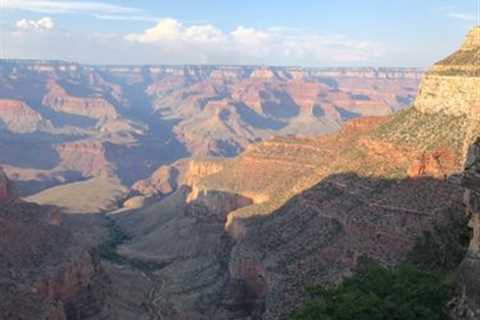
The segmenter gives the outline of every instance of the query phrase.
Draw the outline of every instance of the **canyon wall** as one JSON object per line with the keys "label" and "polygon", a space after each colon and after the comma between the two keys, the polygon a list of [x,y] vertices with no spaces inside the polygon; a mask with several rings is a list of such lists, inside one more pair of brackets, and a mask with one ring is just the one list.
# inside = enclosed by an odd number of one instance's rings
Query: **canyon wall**
{"label": "canyon wall", "polygon": [[5,202],[12,200],[14,200],[16,196],[16,192],[14,187],[13,185],[4,172],[0,166],[0,203]]}
{"label": "canyon wall", "polygon": [[[250,66],[92,66],[59,61],[0,60],[0,163],[16,182],[22,195],[28,195],[50,187],[88,178],[108,175],[129,186],[152,175],[160,166],[173,163],[183,158],[214,157],[234,157],[246,149],[248,145],[277,136],[316,136],[337,130],[346,121],[358,117],[386,115],[408,106],[414,99],[422,70],[405,68],[317,68]],[[169,187],[167,182],[160,189],[166,191]]]}
{"label": "canyon wall", "polygon": [[480,318],[480,139],[476,143],[472,144],[467,155],[463,177],[463,185],[466,189],[465,196],[466,213],[470,219],[469,225],[473,232],[468,251],[459,271],[459,275],[460,295],[457,308],[454,314],[455,318],[472,320]]}
{"label": "canyon wall", "polygon": [[[103,236],[99,226],[91,228],[92,220],[84,224],[61,214],[58,209],[51,207],[44,207],[24,202],[15,197],[14,187],[0,170],[0,297],[0,319],[85,320],[101,314],[106,300],[108,281],[102,269],[97,253],[93,250],[94,244]],[[89,240],[82,237],[88,229]]]}
{"label": "canyon wall", "polygon": [[448,76],[442,75],[428,74],[424,76],[418,96],[415,102],[415,106],[419,111],[427,113],[433,113],[442,112],[456,116],[480,116],[480,77]]}
{"label": "canyon wall", "polygon": [[468,34],[463,44],[460,49],[448,57],[435,64],[431,70],[425,74],[416,99],[415,105],[418,110],[427,113],[431,113],[442,112],[456,116],[463,116],[474,117],[477,121],[480,114],[480,74],[476,74],[480,68],[480,63],[478,59],[480,58],[480,27],[474,27]]}
{"label": "canyon wall", "polygon": [[469,147],[480,133],[480,27],[474,27],[468,34],[462,46],[455,52],[446,58],[435,64],[430,71],[426,72],[422,80],[414,105],[417,110],[426,114],[443,114],[454,117],[463,118],[466,125],[466,134],[463,149],[463,154],[467,153]]}
{"label": "canyon wall", "polygon": [[47,127],[48,123],[44,121],[41,115],[23,102],[14,100],[4,100],[0,99],[0,120],[5,126],[9,131],[22,134],[23,133],[31,133],[36,131],[42,127],[42,126]]}

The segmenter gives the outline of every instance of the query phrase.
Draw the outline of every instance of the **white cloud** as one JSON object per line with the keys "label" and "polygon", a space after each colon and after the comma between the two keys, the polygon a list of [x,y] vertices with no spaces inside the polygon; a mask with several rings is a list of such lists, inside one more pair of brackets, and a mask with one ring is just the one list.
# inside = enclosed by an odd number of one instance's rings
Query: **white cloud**
{"label": "white cloud", "polygon": [[10,9],[46,13],[68,13],[79,12],[97,14],[138,14],[143,11],[140,9],[122,6],[114,5],[102,2],[84,1],[53,0],[3,0],[3,8]]}
{"label": "white cloud", "polygon": [[142,15],[121,15],[99,14],[93,14],[94,17],[101,20],[122,21],[136,21],[157,22],[162,19],[154,16]]}
{"label": "white cloud", "polygon": [[186,25],[173,18],[167,18],[159,21],[157,25],[140,33],[128,34],[125,38],[128,42],[157,48],[156,50],[167,52],[194,64],[196,57],[202,62],[213,63],[230,59],[231,63],[280,64],[300,64],[310,61],[319,64],[331,62],[340,63],[365,62],[382,54],[384,49],[375,43],[353,40],[345,36],[338,36],[325,35],[318,32],[307,32],[299,30],[278,27],[262,30],[250,27],[240,26],[232,31],[228,32],[209,24]]}
{"label": "white cloud", "polygon": [[[389,58],[383,45],[373,42],[354,39],[348,36],[326,34],[316,31],[276,27],[262,29],[245,26],[239,26],[228,31],[202,21],[186,23],[170,18],[163,18],[153,27],[138,33],[123,34],[118,32],[110,33],[101,32],[92,34],[78,32],[74,33],[56,28],[54,21],[45,19],[31,20],[23,19],[17,22],[17,31],[7,33],[4,44],[9,58],[17,58],[65,60],[93,64],[222,64],[255,65],[295,65],[314,66],[337,65],[383,65]],[[24,32],[27,30],[52,30],[52,32]]]}
{"label": "white cloud", "polygon": [[211,25],[200,25],[188,27],[174,19],[168,18],[164,19],[161,19],[155,27],[146,30],[140,34],[130,34],[126,36],[127,41],[149,44],[159,44],[163,42],[196,42],[194,43],[203,42],[218,42],[223,41],[225,34],[220,30]]}
{"label": "white cloud", "polygon": [[449,17],[453,19],[468,21],[475,21],[476,19],[474,15],[473,14],[455,13],[449,13],[448,16]]}
{"label": "white cloud", "polygon": [[49,31],[54,29],[55,25],[54,21],[49,17],[44,17],[38,20],[32,20],[22,19],[16,22],[16,27],[21,30],[23,31],[40,30]]}

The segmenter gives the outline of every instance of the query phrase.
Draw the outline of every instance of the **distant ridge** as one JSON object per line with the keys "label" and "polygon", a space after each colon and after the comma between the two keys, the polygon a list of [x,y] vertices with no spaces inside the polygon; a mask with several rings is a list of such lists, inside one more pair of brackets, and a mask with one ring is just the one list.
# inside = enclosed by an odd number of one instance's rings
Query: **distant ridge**
{"label": "distant ridge", "polygon": [[414,67],[380,66],[382,67],[364,66],[353,67],[341,66],[316,66],[318,67],[311,66],[289,65],[282,66],[274,65],[235,65],[213,64],[124,64],[85,64],[73,61],[61,60],[37,59],[0,59],[0,64],[46,65],[51,65],[55,66],[64,65],[72,65],[81,66],[87,68],[146,68],[155,67],[176,68],[174,69],[183,68],[212,69],[216,69],[220,68],[225,69],[252,68],[251,69],[265,68],[281,70],[308,70],[335,71],[345,70],[368,71],[376,71],[380,72],[396,70],[424,72],[426,68]]}

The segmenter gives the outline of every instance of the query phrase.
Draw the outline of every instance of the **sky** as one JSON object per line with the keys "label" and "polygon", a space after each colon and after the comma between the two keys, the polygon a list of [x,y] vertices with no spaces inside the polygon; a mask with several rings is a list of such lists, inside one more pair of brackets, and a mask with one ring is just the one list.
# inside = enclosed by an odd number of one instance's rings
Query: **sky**
{"label": "sky", "polygon": [[88,64],[218,64],[241,65],[282,65],[316,67],[341,66],[427,67],[459,47],[465,35],[476,23],[476,0],[287,0],[173,0],[137,1],[115,0],[0,0],[0,58],[64,60]]}

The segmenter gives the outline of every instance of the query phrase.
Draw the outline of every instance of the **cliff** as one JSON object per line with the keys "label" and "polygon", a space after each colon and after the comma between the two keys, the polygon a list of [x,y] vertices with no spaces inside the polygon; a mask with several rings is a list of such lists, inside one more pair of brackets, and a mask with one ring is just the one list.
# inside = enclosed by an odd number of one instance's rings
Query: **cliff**
{"label": "cliff", "polygon": [[3,122],[3,124],[10,132],[19,133],[30,133],[39,130],[42,126],[47,127],[47,122],[43,120],[42,116],[37,112],[24,103],[20,101],[12,100],[0,100],[0,126]]}
{"label": "cliff", "polygon": [[58,112],[63,112],[69,114],[73,114],[98,119],[114,119],[118,117],[117,111],[115,109],[106,99],[99,97],[76,97],[68,94],[65,89],[59,86],[56,82],[50,81],[47,85],[47,89],[48,91],[44,97],[42,103],[46,106]]}
{"label": "cliff", "polygon": [[480,68],[479,64],[480,52],[480,26],[475,27],[468,33],[463,45],[459,50],[436,64],[432,69],[431,73],[438,74],[449,75],[480,76]]}
{"label": "cliff", "polygon": [[[44,207],[24,202],[20,200],[6,202],[5,196],[15,199],[12,189],[3,174],[0,174],[0,239],[0,302],[0,319],[24,319],[73,320],[88,319],[101,313],[105,302],[108,283],[95,253],[92,249],[94,244],[102,237],[98,227],[92,227],[92,221],[81,224],[59,213],[57,208]],[[89,228],[89,240],[82,238],[82,236]]]}
{"label": "cliff", "polygon": [[444,112],[444,113],[457,116],[465,115],[478,121],[480,113],[480,80],[480,27],[476,27],[468,34],[464,44],[459,50],[447,58],[435,64],[430,71],[425,74],[420,87],[415,104],[416,108],[421,112],[430,113]]}
{"label": "cliff", "polygon": [[468,251],[459,271],[459,276],[460,296],[457,302],[457,309],[454,314],[456,319],[466,319],[471,320],[480,318],[480,227],[480,142],[478,139],[476,143],[472,144],[467,155],[463,177],[463,185],[466,189],[465,194],[466,215],[470,218],[470,226],[473,232]]}
{"label": "cliff", "polygon": [[16,194],[15,189],[13,185],[6,175],[2,169],[1,167],[0,170],[0,204],[6,202],[13,200],[16,198]]}

